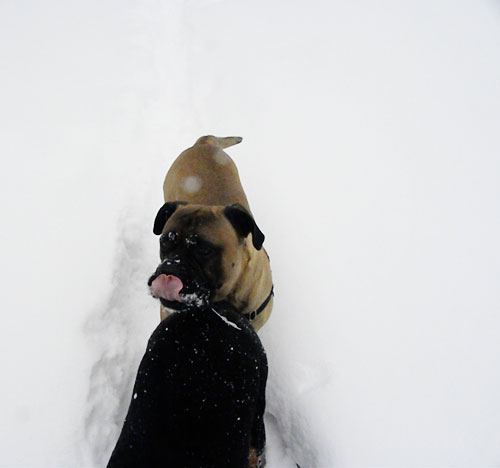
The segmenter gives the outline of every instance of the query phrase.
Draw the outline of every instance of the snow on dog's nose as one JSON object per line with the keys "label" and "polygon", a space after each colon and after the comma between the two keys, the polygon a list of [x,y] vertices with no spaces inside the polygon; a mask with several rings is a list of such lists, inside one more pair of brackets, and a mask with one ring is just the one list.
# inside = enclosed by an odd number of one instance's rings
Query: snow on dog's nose
{"label": "snow on dog's nose", "polygon": [[183,287],[183,283],[178,277],[171,275],[162,274],[155,278],[151,284],[151,290],[154,296],[158,298],[162,298],[169,301],[175,301],[182,302],[179,293]]}

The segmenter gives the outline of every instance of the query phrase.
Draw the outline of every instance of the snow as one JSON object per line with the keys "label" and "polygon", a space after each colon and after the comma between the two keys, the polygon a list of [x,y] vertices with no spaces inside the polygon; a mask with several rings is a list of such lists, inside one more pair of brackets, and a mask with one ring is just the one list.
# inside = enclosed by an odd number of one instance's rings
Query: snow
{"label": "snow", "polygon": [[159,321],[159,304],[149,294],[146,282],[158,264],[158,238],[151,233],[154,217],[162,203],[162,181],[173,159],[203,134],[222,136],[241,134],[244,142],[226,150],[234,160],[271,257],[276,293],[272,317],[259,333],[268,354],[270,372],[267,393],[268,464],[269,468],[385,466],[497,466],[500,462],[499,280],[500,276],[499,217],[500,32],[498,3],[490,1],[346,2],[215,1],[211,0],[33,2],[0,2],[0,152],[3,164],[0,185],[2,203],[1,362],[4,378],[0,389],[1,467],[103,467],[117,439],[132,392],[133,380],[149,336]]}
{"label": "snow", "polygon": [[204,304],[204,301],[202,297],[200,297],[198,293],[193,293],[189,294],[180,294],[182,301],[183,302],[189,305],[194,305],[200,307]]}
{"label": "snow", "polygon": [[201,188],[202,184],[202,183],[199,177],[195,176],[190,176],[186,177],[182,185],[183,188],[185,192],[190,193],[196,193]]}
{"label": "snow", "polygon": [[[241,331],[241,327],[240,329],[237,325],[221,315],[214,309],[212,307],[212,311],[224,322],[229,326],[231,326],[231,327]],[[231,349],[232,351],[232,348]]]}

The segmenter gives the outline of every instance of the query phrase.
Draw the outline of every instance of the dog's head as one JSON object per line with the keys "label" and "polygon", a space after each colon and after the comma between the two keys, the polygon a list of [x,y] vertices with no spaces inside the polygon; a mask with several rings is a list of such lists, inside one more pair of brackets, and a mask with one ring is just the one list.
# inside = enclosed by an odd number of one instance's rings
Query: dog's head
{"label": "dog's head", "polygon": [[247,237],[252,236],[252,248],[261,249],[264,237],[251,215],[241,205],[221,206],[192,205],[181,202],[167,202],[160,208],[154,223],[154,233],[160,236],[160,253],[161,263],[148,282],[153,296],[159,298],[165,307],[178,310],[194,307],[201,307],[226,298],[234,288],[249,257]]}

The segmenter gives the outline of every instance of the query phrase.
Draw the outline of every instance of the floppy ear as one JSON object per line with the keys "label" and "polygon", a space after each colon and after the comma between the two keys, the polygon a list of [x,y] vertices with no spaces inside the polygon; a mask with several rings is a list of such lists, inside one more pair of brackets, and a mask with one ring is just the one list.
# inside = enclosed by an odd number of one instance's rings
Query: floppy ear
{"label": "floppy ear", "polygon": [[228,206],[223,210],[226,217],[230,222],[240,237],[245,237],[252,233],[252,241],[254,246],[257,250],[261,250],[265,237],[258,227],[253,218],[244,207],[239,204],[235,204]]}
{"label": "floppy ear", "polygon": [[159,235],[161,234],[164,227],[168,219],[170,218],[177,208],[180,202],[168,202],[163,205],[158,212],[155,219],[154,224],[153,230],[154,234]]}

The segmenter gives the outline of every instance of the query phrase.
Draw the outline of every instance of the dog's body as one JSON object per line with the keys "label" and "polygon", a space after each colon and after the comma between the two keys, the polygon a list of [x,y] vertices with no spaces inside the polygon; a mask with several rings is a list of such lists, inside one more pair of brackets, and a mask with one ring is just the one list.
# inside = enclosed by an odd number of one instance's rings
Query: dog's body
{"label": "dog's body", "polygon": [[216,138],[212,136],[205,136],[198,139],[195,145],[182,152],[174,162],[166,175],[163,187],[165,202],[181,200],[194,204],[205,205],[217,205],[224,206],[238,203],[250,212],[250,208],[241,184],[237,168],[233,161],[222,149],[239,143],[243,140],[239,137]]}
{"label": "dog's body", "polygon": [[267,362],[264,350],[256,333],[246,319],[228,303],[218,303],[206,308],[193,308],[171,315],[161,322],[150,338],[147,349],[139,368],[128,413],[120,436],[107,468],[167,467],[180,468],[246,468],[257,465],[257,458],[263,454],[265,439],[263,416],[265,407],[265,388],[267,376]]}
{"label": "dog's body", "polygon": [[[206,136],[198,139],[194,146],[184,151],[172,165],[165,178],[164,187],[165,204],[160,211],[155,222],[155,233],[164,235],[168,232],[175,232],[173,224],[178,225],[182,217],[184,225],[191,223],[190,236],[198,235],[210,241],[212,245],[221,249],[221,266],[215,294],[212,299],[216,301],[226,300],[243,313],[249,315],[255,330],[260,329],[271,313],[273,301],[273,289],[271,272],[268,255],[261,245],[264,237],[254,222],[247,199],[243,190],[235,164],[222,149],[240,142],[242,138],[236,137],[218,138],[211,136]],[[169,315],[168,308],[175,308],[171,303],[167,305],[163,302],[161,313],[162,319]],[[246,212],[249,216],[248,220],[239,212]],[[164,208],[170,204],[170,209]],[[171,209],[175,203],[175,210]]]}

